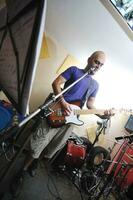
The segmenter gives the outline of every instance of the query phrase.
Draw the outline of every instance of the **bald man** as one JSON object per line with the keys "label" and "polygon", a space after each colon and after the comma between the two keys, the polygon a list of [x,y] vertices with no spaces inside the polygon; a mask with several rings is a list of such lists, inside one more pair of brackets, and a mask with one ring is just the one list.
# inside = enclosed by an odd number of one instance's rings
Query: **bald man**
{"label": "bald man", "polygon": [[[87,65],[85,69],[81,69],[75,66],[70,67],[56,78],[53,82],[52,84],[53,90],[55,95],[58,95],[62,90],[60,85],[64,84],[64,89],[81,77],[87,72],[88,72],[88,74],[71,88],[62,95],[58,100],[65,116],[67,116],[71,115],[72,108],[71,105],[74,101],[80,102],[78,107],[82,108],[85,103],[86,103],[88,109],[90,109],[94,108],[94,103],[96,95],[98,91],[99,85],[95,79],[93,79],[93,75],[104,65],[105,61],[105,53],[101,51],[96,51],[89,57],[87,61]],[[45,149],[45,153],[46,157],[51,158],[52,158],[55,153],[63,146],[71,134],[72,132],[73,126],[69,124],[65,124],[61,127],[55,128],[49,126],[49,124],[45,118],[41,120],[43,121],[42,122],[35,132],[32,134],[31,141],[31,152],[29,156],[27,157],[25,163],[23,168],[22,166],[22,171],[25,172],[29,169],[29,167],[34,159],[37,160],[44,149]],[[14,183],[16,183],[15,186],[12,183],[12,188],[15,188],[14,192],[15,190],[16,192],[18,187],[19,189],[20,184],[19,180],[21,180],[24,173],[21,173],[21,175]],[[109,111],[105,111],[104,115],[99,117],[111,116]]]}
{"label": "bald man", "polygon": [[[62,108],[63,112],[64,115],[67,116],[71,115],[72,109],[71,105],[75,102],[75,101],[80,103],[78,105],[81,109],[86,102],[86,104],[88,109],[90,109],[94,108],[94,103],[96,95],[98,91],[99,85],[96,80],[92,77],[104,64],[105,60],[105,56],[104,52],[100,51],[96,51],[88,58],[87,65],[85,69],[81,69],[75,66],[70,67],[56,78],[53,82],[52,84],[53,90],[55,95],[57,95],[62,91],[61,87],[63,83],[64,85],[64,89],[81,77],[87,72],[88,72],[87,76],[86,76],[67,91],[60,97],[59,96],[58,102],[60,102],[60,107]],[[61,127],[57,128],[50,127],[46,120],[44,118],[43,120],[43,125],[41,125],[41,127],[37,129],[37,132],[33,133],[31,140],[32,158],[38,159],[42,151],[45,149],[45,155],[49,158],[50,158],[60,149],[62,145],[64,145],[66,141],[72,132],[73,126],[70,124],[66,124]],[[110,111],[105,111],[104,115],[102,116],[98,115],[102,118],[106,118],[104,117],[110,116]]]}
{"label": "bald man", "polygon": [[65,84],[65,88],[71,84],[86,73],[87,71],[88,73],[88,75],[82,80],[74,86],[67,92],[61,97],[61,104],[63,108],[65,111],[66,115],[69,115],[71,112],[71,107],[69,103],[69,102],[76,101],[80,101],[81,103],[81,107],[83,106],[86,100],[87,100],[87,106],[89,109],[94,108],[93,104],[99,87],[99,84],[92,78],[92,74],[93,75],[104,65],[106,57],[104,52],[100,51],[96,51],[88,58],[87,65],[85,68],[86,69],[80,69],[74,66],[73,66],[69,68],[64,72],[56,78],[52,85],[53,87],[54,92],[56,95],[60,93],[61,91],[61,86],[64,82]]}

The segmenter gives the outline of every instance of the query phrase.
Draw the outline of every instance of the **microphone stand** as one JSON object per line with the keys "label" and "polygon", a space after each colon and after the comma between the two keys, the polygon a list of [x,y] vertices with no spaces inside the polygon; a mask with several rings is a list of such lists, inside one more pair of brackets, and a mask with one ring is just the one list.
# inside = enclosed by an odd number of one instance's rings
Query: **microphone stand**
{"label": "microphone stand", "polygon": [[[72,87],[81,80],[88,75],[88,73],[87,71],[84,75],[71,84],[60,93],[59,94],[55,96],[46,103],[38,108],[36,111],[31,114],[21,122],[19,123],[18,127],[20,127],[24,125],[26,123],[41,111],[44,110],[44,115],[47,117],[50,113],[48,115],[47,111],[48,107],[55,101],[57,100],[55,99],[59,99],[58,98]],[[46,109],[46,114],[45,112]]]}
{"label": "microphone stand", "polygon": [[125,136],[121,136],[115,137],[116,140],[119,141],[117,140],[129,139],[129,140],[133,139],[133,134],[132,134]]}
{"label": "microphone stand", "polygon": [[[39,107],[38,109],[28,116],[21,122],[16,126],[11,128],[11,132],[10,130],[3,134],[2,135],[0,138],[0,140],[1,142],[4,137],[4,141],[5,140],[12,137],[15,133],[16,135],[18,130],[19,134],[20,136],[21,132],[23,132],[25,127],[27,127],[27,122],[38,114],[42,111],[44,111],[44,116],[46,117],[51,113],[49,109],[49,106],[54,102],[63,94],[67,91],[77,83],[89,74],[89,71],[82,76],[66,88],[60,93],[59,94],[55,96],[46,103]],[[3,192],[5,189],[6,180],[9,175],[10,177],[11,171],[15,165],[17,160],[21,154],[30,138],[31,133],[27,133],[27,134],[24,140],[22,145],[10,163],[6,172],[4,170],[4,172],[0,178],[0,186],[1,190],[0,192]],[[39,117],[33,125],[32,124],[31,132],[38,126],[40,122],[40,118]],[[20,129],[23,126],[22,130],[19,131],[19,127]]]}

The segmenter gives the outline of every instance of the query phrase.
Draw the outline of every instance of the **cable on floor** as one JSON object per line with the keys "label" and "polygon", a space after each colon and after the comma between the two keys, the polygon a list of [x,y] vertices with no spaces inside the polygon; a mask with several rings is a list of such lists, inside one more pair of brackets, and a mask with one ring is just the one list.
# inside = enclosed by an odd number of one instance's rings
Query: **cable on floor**
{"label": "cable on floor", "polygon": [[[50,174],[48,169],[45,164],[44,162],[44,165],[47,171],[48,175],[47,187],[49,192],[55,199],[56,200],[63,200],[60,196],[59,192],[55,183],[52,176]],[[50,187],[50,179],[51,181],[51,182],[53,185],[55,189],[56,193],[56,194],[52,192],[51,188]]]}

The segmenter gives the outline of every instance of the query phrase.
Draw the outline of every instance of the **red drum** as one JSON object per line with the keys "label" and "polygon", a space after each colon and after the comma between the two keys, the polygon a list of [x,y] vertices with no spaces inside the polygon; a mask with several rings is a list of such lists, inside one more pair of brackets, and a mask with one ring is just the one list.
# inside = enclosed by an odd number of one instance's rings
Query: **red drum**
{"label": "red drum", "polygon": [[81,144],[75,144],[74,141],[68,140],[67,145],[67,150],[65,158],[65,164],[68,166],[75,168],[81,168],[81,167],[83,164],[85,159],[86,153],[86,146],[85,146]]}
{"label": "red drum", "polygon": [[[119,148],[116,144],[118,151],[114,159],[113,158],[114,163],[111,163],[107,172],[110,174],[112,171],[113,169],[114,171],[114,176],[117,184],[123,189],[132,184],[133,182],[133,144],[129,144],[128,141],[124,141],[120,147]],[[118,164],[116,163],[114,162],[118,162]]]}

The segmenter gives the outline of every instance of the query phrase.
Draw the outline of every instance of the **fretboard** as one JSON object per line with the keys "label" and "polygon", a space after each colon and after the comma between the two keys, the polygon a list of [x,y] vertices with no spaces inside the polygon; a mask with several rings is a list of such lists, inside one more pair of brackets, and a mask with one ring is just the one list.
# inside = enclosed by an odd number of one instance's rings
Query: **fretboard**
{"label": "fretboard", "polygon": [[87,109],[83,109],[83,110],[78,109],[74,109],[73,112],[75,115],[79,115],[83,114],[81,115],[88,114],[95,114],[104,115],[104,111],[106,110],[100,109],[89,109],[91,110]]}
{"label": "fretboard", "polygon": [[[73,112],[75,115],[80,115],[91,114],[95,114],[104,115],[105,109],[86,109],[80,110],[82,109],[74,109]],[[112,109],[113,113],[120,113],[129,114],[133,114],[133,112],[130,108],[130,110],[124,109]]]}

